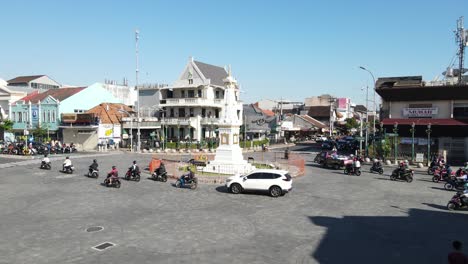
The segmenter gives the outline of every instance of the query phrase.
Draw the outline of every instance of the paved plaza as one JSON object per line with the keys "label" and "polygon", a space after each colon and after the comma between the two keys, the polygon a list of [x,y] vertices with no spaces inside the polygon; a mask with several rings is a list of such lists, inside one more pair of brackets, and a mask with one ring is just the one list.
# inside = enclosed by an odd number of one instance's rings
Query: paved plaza
{"label": "paved plaza", "polygon": [[[382,175],[363,173],[361,177],[344,175],[342,171],[322,169],[312,163],[314,154],[302,154],[306,159],[306,176],[294,179],[292,192],[278,198],[255,194],[232,195],[221,185],[201,185],[195,190],[174,188],[172,180],[165,183],[150,181],[144,173],[141,182],[122,182],[121,189],[107,188],[100,184],[111,165],[117,165],[122,176],[133,159],[144,165],[148,165],[151,155],[112,153],[98,157],[101,173],[100,179],[91,179],[83,176],[96,153],[72,157],[77,170],[72,176],[58,172],[62,160],[53,160],[53,169],[49,171],[39,170],[39,160],[2,162],[0,172],[0,263],[238,263],[445,263],[452,239],[458,239],[468,244],[468,215],[466,211],[449,212],[444,208],[454,192],[444,191],[442,183],[432,183],[428,175],[417,173],[412,183],[389,181],[390,168]],[[108,241],[116,245],[100,251],[92,248]],[[301,151],[311,150],[307,145],[292,148]],[[89,227],[103,227],[99,231],[87,232]]]}

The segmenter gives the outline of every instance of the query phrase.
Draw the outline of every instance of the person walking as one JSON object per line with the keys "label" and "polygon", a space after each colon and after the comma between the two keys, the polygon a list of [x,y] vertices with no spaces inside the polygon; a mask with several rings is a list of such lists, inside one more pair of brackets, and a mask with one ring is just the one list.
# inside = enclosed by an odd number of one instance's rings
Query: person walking
{"label": "person walking", "polygon": [[451,264],[468,264],[468,259],[466,255],[461,252],[462,247],[462,243],[459,241],[453,241],[452,244],[454,251],[448,254],[448,263]]}

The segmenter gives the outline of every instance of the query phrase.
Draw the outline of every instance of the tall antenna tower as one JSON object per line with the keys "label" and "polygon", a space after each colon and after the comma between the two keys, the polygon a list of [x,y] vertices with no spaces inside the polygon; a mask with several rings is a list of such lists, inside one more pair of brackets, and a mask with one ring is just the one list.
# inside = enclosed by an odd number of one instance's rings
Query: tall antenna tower
{"label": "tall antenna tower", "polygon": [[468,31],[464,31],[463,21],[464,19],[462,15],[457,21],[457,29],[455,33],[456,37],[456,41],[459,48],[458,54],[459,60],[459,67],[458,84],[461,85],[462,81],[462,76],[464,68],[463,69],[464,57],[464,51],[465,47],[467,44],[468,35]]}

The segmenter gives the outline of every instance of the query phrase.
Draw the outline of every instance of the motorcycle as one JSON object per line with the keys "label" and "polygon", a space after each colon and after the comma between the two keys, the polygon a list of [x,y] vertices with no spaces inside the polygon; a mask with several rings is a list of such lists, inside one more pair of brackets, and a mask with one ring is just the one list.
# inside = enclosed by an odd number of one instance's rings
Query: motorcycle
{"label": "motorcycle", "polygon": [[465,203],[462,198],[463,192],[457,192],[451,199],[448,203],[447,205],[447,209],[450,210],[450,211],[468,207],[468,204]]}
{"label": "motorcycle", "polygon": [[189,179],[185,179],[183,174],[177,181],[176,180],[175,187],[180,188],[187,186],[191,189],[196,189],[198,184],[198,179],[195,177]]}
{"label": "motorcycle", "polygon": [[398,168],[391,173],[390,180],[394,181],[398,179],[407,181],[409,183],[413,181],[414,174],[413,170],[407,169],[403,172]]}
{"label": "motorcycle", "polygon": [[380,174],[383,174],[384,170],[383,172],[383,168],[380,162],[376,163],[373,163],[373,164],[370,169],[370,171],[371,173],[376,172]]}
{"label": "motorcycle", "polygon": [[434,175],[432,179],[433,182],[446,181],[449,179],[456,177],[456,172],[451,171],[450,176],[448,173],[446,169],[445,168],[441,170],[438,170],[440,169],[435,170]]}
{"label": "motorcycle", "polygon": [[51,165],[49,161],[49,163],[42,161],[41,164],[40,169],[44,169],[49,170],[51,169]]}
{"label": "motorcycle", "polygon": [[74,172],[74,167],[72,166],[68,167],[65,167],[59,172],[71,174]]}
{"label": "motorcycle", "polygon": [[130,168],[129,168],[125,175],[125,180],[133,180],[139,182],[141,177],[140,178],[140,173],[141,172],[137,171],[134,173],[132,173],[132,169]]}
{"label": "motorcycle", "polygon": [[441,168],[438,167],[440,166],[434,165],[433,166],[432,162],[430,167],[428,167],[427,174],[429,175],[433,175],[436,170]]}
{"label": "motorcycle", "polygon": [[361,171],[360,168],[356,168],[351,164],[347,164],[344,170],[344,174],[349,175],[354,175],[359,176],[361,175]]}
{"label": "motorcycle", "polygon": [[456,179],[448,179],[446,184],[444,185],[444,189],[449,190],[455,190],[453,189],[460,191],[464,190],[464,184],[467,182],[463,181],[460,181]]}
{"label": "motorcycle", "polygon": [[97,169],[92,169],[91,166],[87,174],[86,175],[87,177],[94,178],[98,178],[99,176],[99,170]]}
{"label": "motorcycle", "polygon": [[159,172],[157,171],[159,170],[155,170],[152,175],[151,178],[156,181],[166,182],[167,180],[167,171]]}
{"label": "motorcycle", "polygon": [[107,177],[104,181],[104,185],[107,187],[111,187],[120,188],[121,184],[120,180],[118,178],[113,180],[111,185],[110,181],[110,177]]}

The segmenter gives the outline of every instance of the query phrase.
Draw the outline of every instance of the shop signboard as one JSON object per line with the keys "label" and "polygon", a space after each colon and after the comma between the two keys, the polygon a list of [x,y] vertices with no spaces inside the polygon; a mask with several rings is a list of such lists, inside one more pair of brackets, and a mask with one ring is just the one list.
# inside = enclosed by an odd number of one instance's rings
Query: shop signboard
{"label": "shop signboard", "polygon": [[403,116],[408,117],[430,117],[438,115],[438,108],[436,107],[432,107],[428,108],[403,108]]}

